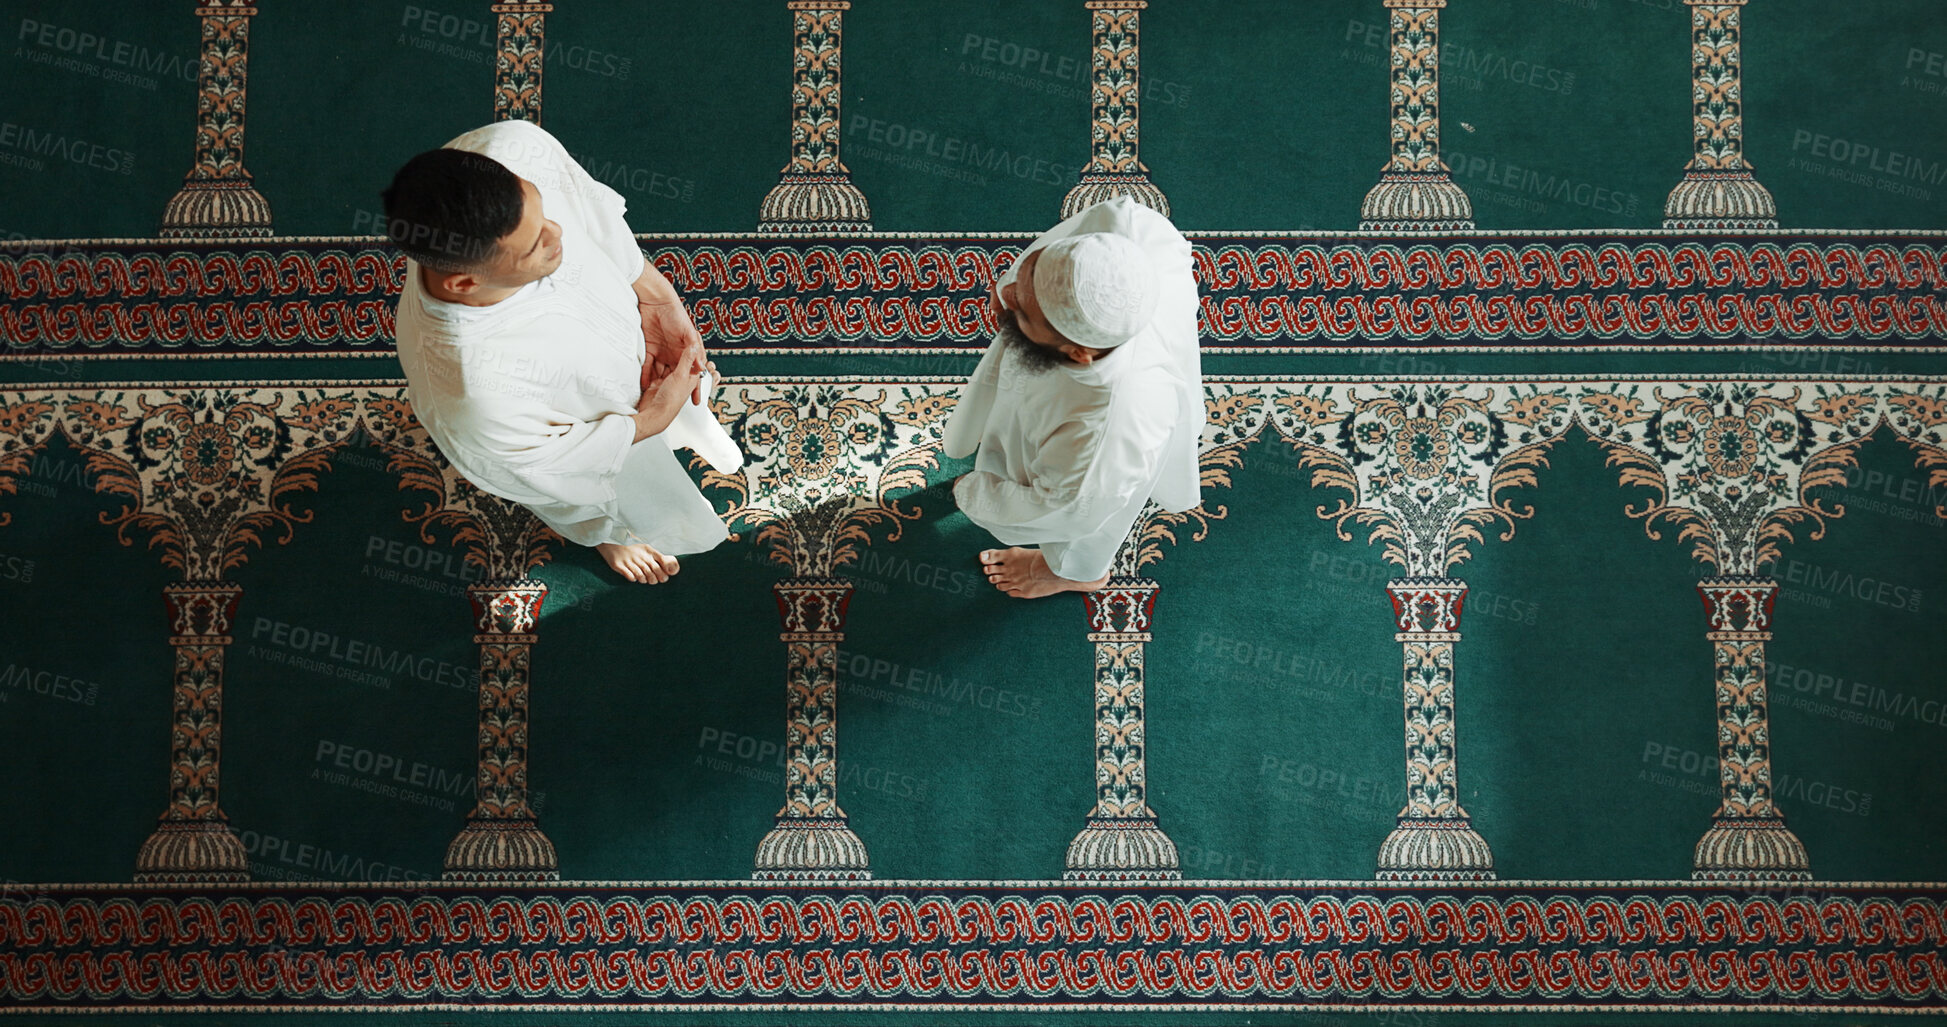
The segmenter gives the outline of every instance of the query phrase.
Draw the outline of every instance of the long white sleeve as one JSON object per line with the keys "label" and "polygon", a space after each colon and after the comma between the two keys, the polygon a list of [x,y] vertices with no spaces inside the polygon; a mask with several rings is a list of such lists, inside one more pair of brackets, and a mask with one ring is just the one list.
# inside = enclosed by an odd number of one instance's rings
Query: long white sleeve
{"label": "long white sleeve", "polygon": [[577,505],[600,505],[616,498],[615,481],[634,439],[635,425],[631,416],[615,413],[591,420],[578,419],[538,401],[497,397],[491,402],[464,403],[454,410],[435,438],[442,448],[463,457],[465,468],[486,480],[481,483],[512,494],[505,497],[526,503],[541,500]]}
{"label": "long white sleeve", "polygon": [[1144,408],[1157,400],[1160,390],[1133,388],[1121,391],[1103,416],[1066,421],[1031,449],[1024,464],[1026,483],[1012,481],[988,470],[971,470],[955,487],[960,510],[1008,544],[1058,542],[1094,536],[1105,531],[1127,531],[1129,526],[1111,524],[1154,479],[1169,424],[1155,420]]}

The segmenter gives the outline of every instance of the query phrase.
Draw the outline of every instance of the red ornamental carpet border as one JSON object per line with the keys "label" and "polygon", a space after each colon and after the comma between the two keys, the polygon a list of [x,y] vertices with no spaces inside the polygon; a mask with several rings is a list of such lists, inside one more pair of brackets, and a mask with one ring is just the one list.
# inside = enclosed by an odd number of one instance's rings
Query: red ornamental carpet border
{"label": "red ornamental carpet border", "polygon": [[1451,1011],[1524,1010],[1940,1012],[1947,1009],[1947,889],[1939,884],[1694,885],[1677,882],[1506,882],[1472,885],[1381,885],[1368,882],[1130,885],[916,881],[844,886],[681,883],[144,886],[54,885],[0,899],[0,1012],[72,1011],[792,1008],[1160,1009],[1190,1004],[1251,1009],[1414,1007]]}
{"label": "red ornamental carpet border", "polygon": [[[1829,346],[1931,351],[1947,333],[1947,233],[1834,232],[1703,236],[1652,232],[1397,236],[1192,233],[1202,300],[1201,327],[1207,349],[1243,352],[1362,351],[1432,343],[1490,351],[1705,349],[1818,341]],[[394,306],[404,259],[374,237],[210,240],[81,239],[0,243],[0,360],[52,355],[383,355],[391,352]],[[1029,235],[887,235],[637,237],[658,268],[681,288],[706,339],[723,350],[769,353],[981,348],[995,331],[983,297]]]}

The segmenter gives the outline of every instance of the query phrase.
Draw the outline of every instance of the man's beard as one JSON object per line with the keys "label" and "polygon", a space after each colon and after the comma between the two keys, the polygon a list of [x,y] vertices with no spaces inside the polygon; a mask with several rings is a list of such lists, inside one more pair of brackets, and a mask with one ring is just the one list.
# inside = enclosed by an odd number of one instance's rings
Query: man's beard
{"label": "man's beard", "polygon": [[1028,374],[1044,374],[1056,367],[1069,362],[1065,355],[1052,347],[1044,347],[1027,338],[1020,329],[1013,310],[1002,310],[997,317],[998,328],[997,339],[1008,349],[1015,352]]}

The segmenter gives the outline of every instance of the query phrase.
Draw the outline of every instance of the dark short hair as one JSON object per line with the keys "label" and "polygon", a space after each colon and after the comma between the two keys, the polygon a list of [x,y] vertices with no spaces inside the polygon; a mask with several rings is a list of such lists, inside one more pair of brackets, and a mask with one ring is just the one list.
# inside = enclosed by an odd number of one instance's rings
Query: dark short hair
{"label": "dark short hair", "polygon": [[441,148],[420,153],[401,167],[382,194],[388,238],[414,260],[441,272],[478,271],[493,264],[499,240],[520,225],[525,199],[518,176],[494,159],[466,151]]}

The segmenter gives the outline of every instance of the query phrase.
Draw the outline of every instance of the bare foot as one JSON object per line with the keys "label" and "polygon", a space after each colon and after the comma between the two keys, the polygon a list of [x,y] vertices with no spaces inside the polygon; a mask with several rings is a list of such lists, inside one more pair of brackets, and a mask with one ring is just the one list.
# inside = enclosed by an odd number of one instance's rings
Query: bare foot
{"label": "bare foot", "polygon": [[595,547],[614,571],[629,581],[639,583],[662,583],[679,570],[676,557],[663,555],[649,545],[603,543]]}
{"label": "bare foot", "polygon": [[1092,582],[1075,581],[1057,576],[1052,572],[1041,550],[1013,547],[1003,550],[983,550],[979,555],[988,580],[1007,595],[1018,598],[1037,598],[1067,591],[1087,592],[1102,588],[1108,580],[1107,576]]}

